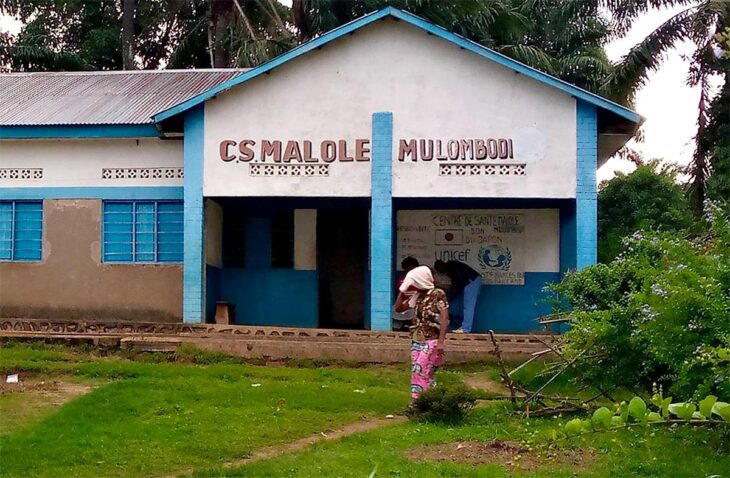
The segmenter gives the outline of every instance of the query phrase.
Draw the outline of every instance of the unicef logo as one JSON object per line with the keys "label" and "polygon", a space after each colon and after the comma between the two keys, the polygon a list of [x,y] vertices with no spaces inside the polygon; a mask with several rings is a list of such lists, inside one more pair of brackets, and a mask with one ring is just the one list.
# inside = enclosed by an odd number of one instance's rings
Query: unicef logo
{"label": "unicef logo", "polygon": [[509,271],[512,258],[509,248],[499,245],[492,244],[480,248],[479,259],[481,266],[486,269]]}

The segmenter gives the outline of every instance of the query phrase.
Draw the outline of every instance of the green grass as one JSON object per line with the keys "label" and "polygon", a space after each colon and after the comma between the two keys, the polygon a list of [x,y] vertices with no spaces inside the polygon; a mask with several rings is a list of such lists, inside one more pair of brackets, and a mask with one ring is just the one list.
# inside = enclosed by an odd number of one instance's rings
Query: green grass
{"label": "green grass", "polygon": [[589,438],[561,444],[565,447],[577,447],[595,450],[597,457],[592,464],[576,469],[568,469],[547,465],[538,471],[528,472],[514,472],[499,463],[477,466],[445,462],[411,461],[405,455],[406,450],[417,445],[462,440],[490,441],[495,439],[521,441],[531,440],[532,446],[538,453],[545,438],[543,434],[555,426],[554,419],[516,422],[506,417],[502,408],[475,411],[469,423],[459,427],[445,428],[439,426],[408,423],[345,438],[336,442],[321,443],[304,451],[230,470],[212,469],[195,473],[196,478],[225,476],[238,477],[303,477],[318,476],[365,477],[375,469],[377,477],[510,477],[514,476],[545,477],[660,477],[664,478],[728,476],[730,458],[717,449],[720,445],[711,438],[711,432],[705,429],[657,430],[653,432],[645,430],[593,435]]}
{"label": "green grass", "polygon": [[214,362],[205,366],[174,363],[150,363],[126,360],[118,357],[94,357],[69,352],[13,346],[0,349],[0,367],[4,370],[29,370],[33,373],[59,377],[68,374],[94,379],[103,378],[112,382],[62,406],[54,413],[0,438],[0,476],[146,476],[181,471],[236,459],[259,447],[283,442],[335,428],[364,416],[380,416],[402,409],[407,404],[406,375],[395,369],[325,369],[266,367]]}
{"label": "green grass", "polygon": [[[339,476],[368,477],[375,468],[377,477],[417,476],[490,477],[524,476],[539,477],[705,477],[715,475],[730,478],[730,457],[717,432],[702,427],[669,429],[657,427],[596,434],[559,442],[560,446],[595,450],[597,457],[589,467],[568,469],[548,465],[533,473],[513,473],[500,463],[481,466],[408,460],[404,452],[417,445],[463,440],[513,440],[542,451],[565,418],[524,419],[512,413],[503,401],[473,411],[465,424],[453,427],[413,423],[399,424],[329,442],[320,443],[301,451],[231,469],[221,467],[262,447],[285,443],[368,417],[378,417],[403,410],[408,400],[408,366],[355,366],[298,362],[269,367],[249,364],[235,358],[184,349],[175,356],[160,354],[126,356],[121,354],[99,355],[92,351],[50,346],[9,344],[0,348],[0,371],[95,383],[94,390],[53,410],[45,409],[40,415],[13,417],[14,423],[0,439],[0,476],[113,477],[161,476],[194,470],[194,477],[245,476]],[[447,367],[438,373],[439,384],[458,383],[465,374],[483,373],[493,379],[498,374],[494,364]],[[571,391],[568,379],[555,384],[554,393]]]}

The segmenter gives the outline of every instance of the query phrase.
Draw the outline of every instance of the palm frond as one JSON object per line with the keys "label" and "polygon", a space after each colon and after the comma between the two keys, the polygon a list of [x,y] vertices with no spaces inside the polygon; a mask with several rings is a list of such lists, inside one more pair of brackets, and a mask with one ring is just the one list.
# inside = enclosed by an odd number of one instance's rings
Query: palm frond
{"label": "palm frond", "polygon": [[709,117],[708,113],[710,106],[710,85],[708,79],[708,75],[702,75],[699,81],[700,89],[700,97],[698,107],[697,130],[695,137],[695,148],[691,162],[688,165],[685,172],[690,175],[690,180],[688,192],[692,209],[698,217],[702,215],[704,206],[706,181],[710,173],[709,169],[708,158],[710,152],[707,146],[707,142],[703,140]]}
{"label": "palm frond", "polygon": [[614,70],[601,87],[601,93],[614,100],[626,104],[631,104],[636,91],[644,84],[649,73],[657,69],[663,61],[664,53],[675,45],[679,41],[689,38],[696,7],[692,7],[675,15],[657,28],[643,40],[632,48],[615,66]]}
{"label": "palm frond", "polygon": [[497,48],[498,51],[520,62],[552,75],[556,75],[555,63],[554,59],[543,50],[535,46],[529,45],[502,45]]}
{"label": "palm frond", "polygon": [[668,8],[691,5],[695,4],[697,0],[599,0],[599,5],[610,11],[615,24],[616,33],[620,35],[626,34],[633,24],[633,21],[639,16],[653,9]]}

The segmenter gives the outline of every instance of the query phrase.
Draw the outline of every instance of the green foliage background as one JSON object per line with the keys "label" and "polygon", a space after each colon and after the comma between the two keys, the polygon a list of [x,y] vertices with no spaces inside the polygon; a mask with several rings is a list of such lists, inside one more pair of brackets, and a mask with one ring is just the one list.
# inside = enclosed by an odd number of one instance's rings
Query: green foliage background
{"label": "green foliage background", "polygon": [[579,370],[589,381],[606,389],[625,387],[638,391],[648,391],[653,383],[662,384],[676,396],[700,398],[712,392],[726,401],[730,396],[730,221],[717,206],[710,206],[708,234],[698,236],[685,236],[685,232],[636,232],[623,241],[624,252],[608,264],[598,264],[567,275],[563,282],[549,287],[555,294],[555,305],[558,310],[569,310],[572,318],[571,327],[565,334],[568,357],[576,358]]}
{"label": "green foliage background", "polygon": [[600,262],[606,263],[618,256],[623,249],[622,239],[639,230],[653,230],[671,232],[681,231],[690,227],[694,220],[682,186],[677,182],[675,169],[669,167],[659,170],[658,160],[653,160],[647,163],[638,165],[636,170],[629,174],[620,173],[613,179],[604,183],[598,194],[598,237],[599,245],[598,256]]}

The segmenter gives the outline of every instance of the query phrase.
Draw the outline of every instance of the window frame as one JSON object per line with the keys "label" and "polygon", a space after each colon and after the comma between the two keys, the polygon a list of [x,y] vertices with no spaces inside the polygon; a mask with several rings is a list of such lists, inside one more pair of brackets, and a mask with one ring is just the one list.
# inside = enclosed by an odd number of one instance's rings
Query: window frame
{"label": "window frame", "polygon": [[[11,204],[10,215],[10,249],[10,258],[0,258],[0,263],[20,262],[31,263],[38,263],[43,261],[44,239],[45,230],[44,225],[44,204],[43,200],[26,200],[2,199],[0,204]],[[17,238],[17,231],[22,230],[17,228],[17,204],[32,204],[40,206],[40,229],[36,232],[40,232],[40,237],[37,241],[39,242],[39,258],[16,258],[17,252],[15,245]],[[23,239],[23,241],[36,241],[36,239]],[[36,230],[29,229],[31,232]]]}
{"label": "window frame", "polygon": [[[102,264],[117,265],[182,265],[184,261],[184,200],[170,199],[114,199],[112,200],[102,200],[101,209],[101,260]],[[106,210],[106,204],[130,204],[132,209],[130,213],[132,217],[131,228],[131,260],[107,260],[107,244],[106,235],[107,231]],[[178,243],[183,247],[178,260],[160,260],[159,219],[160,212],[159,208],[160,204],[179,204],[182,210],[179,212],[183,215],[182,228],[178,233],[183,240]],[[144,233],[153,235],[153,252],[137,252],[137,232],[138,221],[137,216],[138,212],[137,208],[140,203],[153,204],[153,231]],[[153,254],[153,260],[137,260],[137,254]],[[140,214],[151,214],[143,210]]]}

